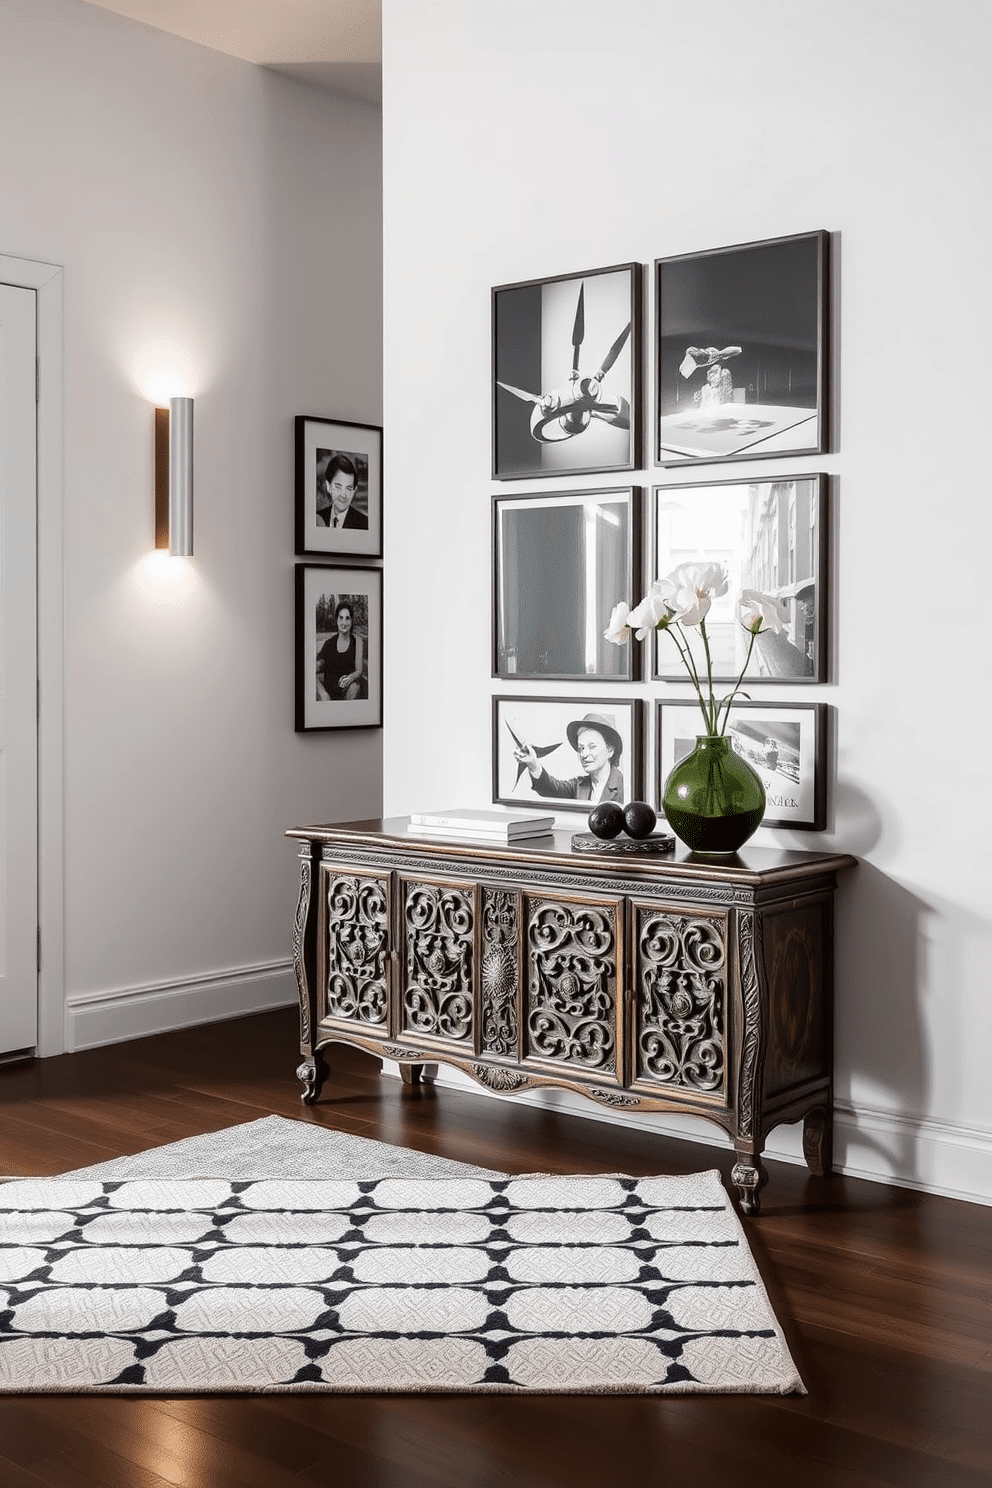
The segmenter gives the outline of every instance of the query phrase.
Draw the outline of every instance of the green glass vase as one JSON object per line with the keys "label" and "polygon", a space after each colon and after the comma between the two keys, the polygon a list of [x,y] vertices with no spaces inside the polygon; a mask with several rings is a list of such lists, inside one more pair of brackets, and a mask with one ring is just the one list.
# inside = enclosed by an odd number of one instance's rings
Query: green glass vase
{"label": "green glass vase", "polygon": [[749,838],[761,823],[766,803],[765,790],[761,779],[751,765],[734,750],[726,736],[697,735],[695,748],[673,768],[664,785],[661,807],[672,830],[691,850],[706,853],[733,853]]}

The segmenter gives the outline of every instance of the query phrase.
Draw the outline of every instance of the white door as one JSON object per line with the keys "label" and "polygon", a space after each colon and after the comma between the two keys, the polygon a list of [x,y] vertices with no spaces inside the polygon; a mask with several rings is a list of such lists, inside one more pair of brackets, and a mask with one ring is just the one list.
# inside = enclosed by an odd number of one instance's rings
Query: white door
{"label": "white door", "polygon": [[0,284],[0,1055],[35,1047],[37,1039],[38,874],[37,870],[36,436],[36,291]]}

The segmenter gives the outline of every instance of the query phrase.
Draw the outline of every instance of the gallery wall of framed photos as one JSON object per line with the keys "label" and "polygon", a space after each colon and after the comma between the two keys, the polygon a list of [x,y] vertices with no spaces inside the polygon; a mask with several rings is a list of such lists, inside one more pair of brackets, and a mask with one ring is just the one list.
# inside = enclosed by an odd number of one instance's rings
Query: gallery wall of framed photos
{"label": "gallery wall of framed photos", "polygon": [[[796,468],[797,460],[831,453],[830,233],[819,231],[657,258],[652,269],[635,262],[500,285],[492,289],[492,678],[492,800],[503,805],[587,812],[593,799],[661,799],[663,782],[704,725],[673,640],[663,632],[618,647],[603,637],[616,603],[636,604],[654,582],[687,561],[723,565],[729,593],[714,603],[706,624],[721,694],[737,679],[749,644],[736,612],[743,589],[774,595],[786,617],[782,631],[760,635],[726,728],[734,747],[759,771],[768,797],[764,826],[822,832],[829,816],[831,707],[821,700],[796,700],[795,687],[821,689],[830,683],[832,481],[823,470]],[[596,732],[610,759],[590,787]],[[645,683],[623,696],[615,688]],[[737,466],[767,461],[753,472]],[[637,484],[609,483],[627,475]]]}
{"label": "gallery wall of framed photos", "polygon": [[295,418],[295,550],[298,557],[323,560],[295,564],[295,730],[301,732],[382,727],[383,678],[382,569],[375,561],[382,556],[383,498],[382,427],[301,414]]}

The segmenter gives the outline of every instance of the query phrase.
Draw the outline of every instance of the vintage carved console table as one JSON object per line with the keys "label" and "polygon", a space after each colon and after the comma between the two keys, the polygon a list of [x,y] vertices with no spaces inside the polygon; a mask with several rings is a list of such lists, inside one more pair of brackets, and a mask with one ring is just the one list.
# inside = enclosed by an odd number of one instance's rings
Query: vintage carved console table
{"label": "vintage carved console table", "polygon": [[745,849],[731,860],[572,853],[570,832],[512,848],[409,836],[404,818],[294,829],[288,835],[301,840],[301,885],[296,917],[295,965],[300,994],[303,1100],[314,1103],[329,1072],[324,1049],[338,1041],[399,1062],[405,1080],[416,1083],[431,1064],[450,1063],[497,1092],[558,1085],[618,1111],[682,1112],[705,1117],[727,1130],[737,1155],[733,1176],[745,1213],[756,1213],[766,1174],[760,1159],[767,1132],[780,1123],[803,1119],[805,1159],[816,1174],[830,1170],[832,1102],[832,902],[838,871],[855,862],[845,855]]}

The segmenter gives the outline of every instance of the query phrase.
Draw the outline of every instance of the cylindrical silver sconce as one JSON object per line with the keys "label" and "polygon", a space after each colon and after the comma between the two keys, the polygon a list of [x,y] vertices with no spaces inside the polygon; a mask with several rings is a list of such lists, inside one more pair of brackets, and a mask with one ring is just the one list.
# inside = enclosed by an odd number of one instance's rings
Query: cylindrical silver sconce
{"label": "cylindrical silver sconce", "polygon": [[193,552],[193,398],[178,397],[170,399],[169,435],[169,556],[191,556]]}

